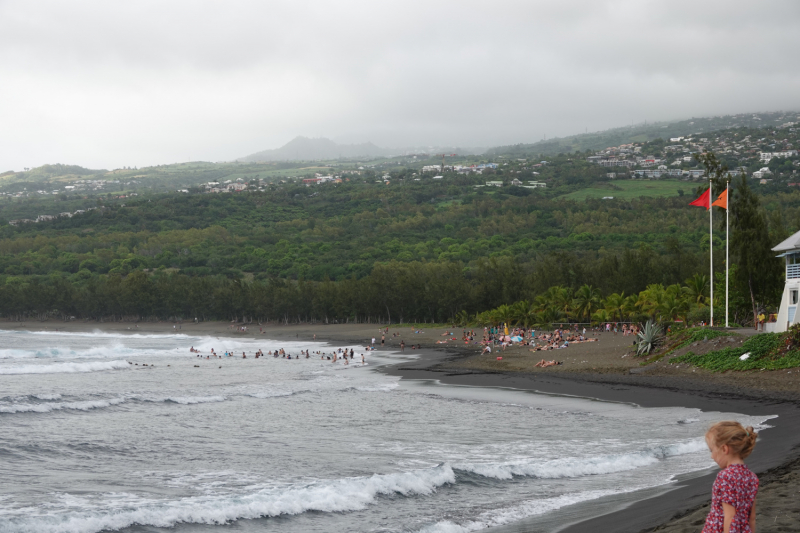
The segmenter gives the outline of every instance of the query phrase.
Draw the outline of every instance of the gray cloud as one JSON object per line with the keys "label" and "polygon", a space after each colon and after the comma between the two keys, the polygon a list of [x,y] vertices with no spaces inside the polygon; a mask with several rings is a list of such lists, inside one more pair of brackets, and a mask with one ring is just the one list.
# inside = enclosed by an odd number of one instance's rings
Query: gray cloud
{"label": "gray cloud", "polygon": [[80,2],[0,0],[0,118],[0,170],[57,162],[109,167],[195,160],[224,160],[280,145],[299,134],[391,146],[435,144],[490,145],[521,142],[638,122],[761,110],[800,109],[800,3],[793,1],[583,1],[271,2],[250,1]]}

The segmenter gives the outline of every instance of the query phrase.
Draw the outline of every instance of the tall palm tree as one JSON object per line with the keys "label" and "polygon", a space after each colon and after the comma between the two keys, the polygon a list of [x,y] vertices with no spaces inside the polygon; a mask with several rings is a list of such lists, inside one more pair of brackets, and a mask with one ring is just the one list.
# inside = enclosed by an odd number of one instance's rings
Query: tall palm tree
{"label": "tall palm tree", "polygon": [[709,281],[708,276],[701,274],[695,274],[693,277],[686,280],[686,286],[684,290],[687,294],[692,304],[699,306],[707,305],[709,290]]}
{"label": "tall palm tree", "polygon": [[508,326],[511,324],[514,318],[514,314],[511,307],[505,304],[497,308],[493,314],[496,321],[496,325],[504,324]]}
{"label": "tall palm tree", "polygon": [[666,291],[662,284],[651,284],[643,291],[639,293],[637,304],[642,310],[653,318],[657,315],[666,295]]}
{"label": "tall palm tree", "polygon": [[570,288],[562,287],[555,287],[553,304],[564,316],[568,318],[571,316],[573,309],[573,302],[572,291]]}
{"label": "tall palm tree", "polygon": [[592,316],[592,321],[598,323],[602,323],[600,324],[607,323],[613,321],[613,315],[606,309],[598,309]]}
{"label": "tall palm tree", "polygon": [[622,293],[615,293],[608,296],[604,302],[604,308],[609,314],[612,320],[617,319],[622,322],[626,312],[625,305],[626,298],[623,291]]}
{"label": "tall palm tree", "polygon": [[589,320],[594,312],[602,306],[602,299],[600,290],[589,285],[583,285],[576,291],[573,303],[573,310],[576,318],[580,320]]}
{"label": "tall palm tree", "polygon": [[529,325],[530,315],[529,311],[531,306],[528,301],[522,300],[511,305],[511,311],[512,315],[511,322],[515,325],[523,324],[526,328]]}
{"label": "tall palm tree", "polygon": [[624,299],[623,306],[623,316],[630,317],[638,313],[640,309],[638,302],[638,295],[633,294],[628,296]]}

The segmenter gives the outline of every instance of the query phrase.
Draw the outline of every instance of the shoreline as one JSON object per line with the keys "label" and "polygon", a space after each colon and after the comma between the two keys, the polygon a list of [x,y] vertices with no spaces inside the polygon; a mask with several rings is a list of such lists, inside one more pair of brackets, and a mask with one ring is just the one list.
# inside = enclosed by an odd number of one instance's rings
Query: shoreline
{"label": "shoreline", "polygon": [[[379,371],[405,379],[437,380],[446,384],[493,388],[498,387],[635,404],[644,407],[685,407],[703,410],[779,416],[766,423],[773,427],[763,432],[755,451],[747,462],[762,481],[758,509],[759,532],[786,531],[800,521],[800,504],[796,495],[800,490],[800,387],[795,386],[794,376],[773,372],[723,375],[684,369],[641,367],[635,359],[626,357],[627,339],[602,334],[599,342],[547,354],[564,359],[564,365],[534,371],[513,369],[525,366],[521,362],[542,356],[519,349],[502,352],[502,362],[492,356],[479,356],[477,347],[458,343],[440,344],[445,337],[439,330],[423,331],[389,326],[385,349],[397,350],[401,338],[406,342],[406,353],[418,355],[417,359],[383,367]],[[700,531],[716,472],[677,481],[649,492],[643,499],[613,498],[588,507],[583,519],[554,523],[550,529],[565,533],[592,533],[599,531],[634,533],[649,531],[684,533]],[[228,322],[175,323],[167,322],[124,322],[28,322],[0,322],[1,330],[81,333],[92,332],[152,335],[177,334],[288,341],[313,341],[339,345],[367,344],[374,336],[378,347],[387,326],[376,324],[284,325],[248,323],[248,332],[237,332]],[[517,524],[493,529],[498,532],[519,533],[542,530],[524,521]],[[410,350],[412,344],[422,345],[420,350]]]}
{"label": "shoreline", "polygon": [[[750,415],[778,415],[766,423],[771,426],[760,434],[758,447],[746,462],[762,481],[758,505],[759,532],[784,531],[785,521],[779,522],[767,501],[775,500],[764,492],[777,479],[792,474],[795,480],[800,472],[800,406],[797,402],[773,398],[763,391],[751,391],[751,395],[742,395],[742,390],[726,391],[719,387],[710,391],[697,389],[694,383],[681,383],[673,378],[659,381],[657,377],[633,375],[623,380],[604,374],[582,374],[565,372],[538,374],[467,369],[452,365],[465,357],[444,351],[424,350],[417,361],[400,363],[380,370],[403,379],[431,379],[446,384],[486,387],[498,387],[552,394],[576,396],[608,401],[636,404],[644,408],[663,407],[678,407],[695,408],[705,411],[733,412]],[[684,533],[701,529],[710,499],[711,487],[718,471],[712,473],[676,481],[655,494],[634,502],[608,506],[599,514],[566,524],[556,530],[560,533],[593,533],[599,531],[630,533],[653,531]],[[516,526],[500,528],[496,531],[520,532],[539,531],[523,521]],[[783,508],[787,501],[775,502]],[[765,519],[774,516],[772,524]]]}

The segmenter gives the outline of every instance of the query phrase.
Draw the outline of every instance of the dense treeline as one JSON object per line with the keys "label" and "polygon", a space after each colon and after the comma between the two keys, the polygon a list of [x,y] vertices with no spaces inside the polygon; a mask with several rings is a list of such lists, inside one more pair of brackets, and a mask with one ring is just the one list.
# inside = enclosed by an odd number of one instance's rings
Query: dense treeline
{"label": "dense treeline", "polygon": [[[708,271],[707,213],[687,206],[686,197],[580,202],[545,197],[532,190],[510,187],[497,190],[474,189],[466,176],[447,184],[428,181],[396,185],[360,183],[314,187],[292,186],[256,193],[155,195],[49,222],[0,227],[0,313],[10,317],[45,316],[231,319],[444,321],[463,313],[471,315],[518,301],[532,301],[555,285],[573,290],[588,284],[605,296],[616,293],[637,294],[653,284],[671,286]],[[747,255],[773,263],[750,260],[735,281],[740,307],[775,305],[780,264],[769,256],[769,246],[785,237],[800,219],[800,194],[777,194],[765,198],[766,212],[754,192],[745,190],[741,228],[754,228],[738,247],[761,244]],[[715,254],[715,269],[723,270],[723,254]],[[721,251],[724,233],[715,232],[715,243]],[[757,295],[750,299],[746,286],[755,283]]]}
{"label": "dense treeline", "polygon": [[[485,192],[466,187],[435,185],[386,187],[361,184],[313,189],[297,187],[267,193],[160,195],[123,206],[115,205],[57,221],[0,228],[0,275],[43,275],[58,271],[77,280],[96,274],[127,274],[135,270],[178,269],[188,275],[225,275],[232,278],[256,275],[315,280],[365,277],[377,261],[473,262],[486,257],[508,256],[525,263],[562,251],[591,262],[646,245],[659,254],[681,255],[684,270],[674,281],[679,281],[701,267],[699,254],[707,242],[706,221],[700,210],[687,208],[685,197],[581,202],[544,198],[535,194],[516,196],[509,190]],[[793,220],[800,212],[800,194],[775,197],[785,219]],[[716,235],[716,242],[722,245],[722,235]]]}

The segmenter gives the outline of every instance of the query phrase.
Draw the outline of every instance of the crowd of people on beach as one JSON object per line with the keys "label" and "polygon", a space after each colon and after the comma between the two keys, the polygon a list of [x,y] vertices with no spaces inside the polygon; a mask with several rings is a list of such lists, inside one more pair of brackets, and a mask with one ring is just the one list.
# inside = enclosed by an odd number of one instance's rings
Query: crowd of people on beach
{"label": "crowd of people on beach", "polygon": [[[256,359],[265,357],[268,355],[274,358],[280,358],[290,360],[305,359],[309,359],[313,356],[310,350],[300,350],[299,354],[292,355],[283,348],[273,350],[269,350],[265,353],[260,349],[252,353],[252,358]],[[319,351],[314,352],[314,356],[319,355],[321,360],[329,360],[335,363],[340,360],[348,366],[355,356],[355,352],[354,348],[346,349],[339,348],[331,353]],[[220,354],[216,352],[214,348],[211,348],[209,353],[204,355],[200,350],[196,349],[192,346],[189,351],[196,354],[197,358],[204,358],[208,360],[235,357],[239,357],[231,350],[226,350]],[[365,354],[360,354],[362,365],[366,365]],[[248,359],[247,352],[243,351],[241,354],[241,359]],[[367,346],[364,351],[374,350],[374,348]]]}

